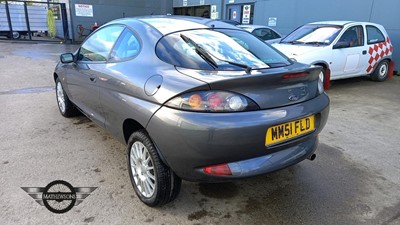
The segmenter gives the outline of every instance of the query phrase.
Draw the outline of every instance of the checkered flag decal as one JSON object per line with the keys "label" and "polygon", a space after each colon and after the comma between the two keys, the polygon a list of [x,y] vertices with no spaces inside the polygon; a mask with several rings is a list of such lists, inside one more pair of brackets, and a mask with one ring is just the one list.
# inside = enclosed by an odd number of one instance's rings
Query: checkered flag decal
{"label": "checkered flag decal", "polygon": [[375,67],[379,60],[385,56],[390,55],[393,51],[393,47],[389,38],[388,36],[385,42],[383,42],[375,44],[369,48],[368,52],[370,56],[369,61],[368,60],[369,65],[367,69],[367,72],[370,73]]}

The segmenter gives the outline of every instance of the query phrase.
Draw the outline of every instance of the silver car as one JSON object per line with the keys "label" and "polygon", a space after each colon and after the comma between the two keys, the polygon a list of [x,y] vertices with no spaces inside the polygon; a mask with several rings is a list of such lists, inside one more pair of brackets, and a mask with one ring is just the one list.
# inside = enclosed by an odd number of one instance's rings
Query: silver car
{"label": "silver car", "polygon": [[308,158],[314,160],[318,141],[318,134],[326,124],[329,110],[329,99],[324,91],[321,78],[321,68],[294,62],[242,29],[219,21],[193,17],[151,16],[115,20],[100,27],[87,38],[75,53],[62,54],[54,73],[57,100],[60,113],[66,117],[75,116],[79,110],[100,126],[106,129],[127,146],[128,166],[134,190],[141,201],[150,206],[158,206],[172,201],[179,193],[182,179],[191,181],[218,182],[259,175],[285,168]]}
{"label": "silver car", "polygon": [[239,25],[237,26],[251,33],[262,40],[270,44],[277,43],[281,41],[282,37],[283,36],[270,27],[261,25]]}

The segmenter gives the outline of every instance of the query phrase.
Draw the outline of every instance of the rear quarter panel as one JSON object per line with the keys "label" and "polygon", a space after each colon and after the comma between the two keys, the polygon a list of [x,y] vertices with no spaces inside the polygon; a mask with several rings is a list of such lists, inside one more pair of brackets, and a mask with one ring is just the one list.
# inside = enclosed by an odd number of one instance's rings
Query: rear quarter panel
{"label": "rear quarter panel", "polygon": [[[123,124],[126,119],[132,119],[138,122],[141,126],[145,128],[152,115],[169,99],[181,93],[195,88],[208,89],[208,85],[202,82],[181,74],[177,72],[173,66],[164,63],[154,56],[148,55],[144,55],[126,62],[114,63],[110,63],[105,71],[103,77],[99,78],[100,96],[100,100],[105,117],[105,125],[107,129],[121,141],[125,143],[123,131]],[[162,82],[154,95],[148,95],[145,91],[145,86],[148,80],[154,76],[158,76],[162,77]]]}

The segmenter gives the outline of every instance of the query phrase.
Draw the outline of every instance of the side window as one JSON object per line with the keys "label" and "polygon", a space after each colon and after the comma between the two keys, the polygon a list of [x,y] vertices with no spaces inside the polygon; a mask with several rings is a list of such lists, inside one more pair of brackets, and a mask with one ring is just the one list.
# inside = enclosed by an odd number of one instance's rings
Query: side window
{"label": "side window", "polygon": [[81,47],[79,53],[78,60],[83,61],[106,61],[111,50],[119,36],[125,27],[122,26],[108,26],[96,31],[96,32],[87,39]]}
{"label": "side window", "polygon": [[270,30],[272,38],[270,39],[274,39],[281,38],[281,36],[279,34],[272,30]]}
{"label": "side window", "polygon": [[129,58],[136,56],[139,52],[141,47],[139,39],[137,38],[131,30],[127,29],[126,28],[117,42],[113,50],[112,49],[111,58],[114,60],[121,60]]}
{"label": "side window", "polygon": [[372,44],[380,42],[384,42],[385,40],[385,38],[381,31],[376,27],[375,26],[367,25],[366,28],[367,32],[368,44]]}
{"label": "side window", "polygon": [[353,47],[362,46],[364,45],[364,37],[363,28],[360,24],[360,26],[354,26],[347,29],[343,34],[339,40],[339,42],[343,42],[347,43],[349,47]]}
{"label": "side window", "polygon": [[252,33],[256,36],[262,39],[263,40],[269,40],[273,39],[280,38],[280,37],[277,33],[270,29],[262,28],[258,29],[255,29]]}

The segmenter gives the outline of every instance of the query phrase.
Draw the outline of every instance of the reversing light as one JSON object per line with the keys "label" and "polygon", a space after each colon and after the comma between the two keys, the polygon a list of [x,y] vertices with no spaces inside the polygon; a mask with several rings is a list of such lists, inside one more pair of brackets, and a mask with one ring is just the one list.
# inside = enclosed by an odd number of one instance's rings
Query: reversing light
{"label": "reversing light", "polygon": [[204,173],[213,175],[228,176],[232,175],[232,173],[228,164],[217,164],[219,165],[215,165],[206,167],[203,168]]}
{"label": "reversing light", "polygon": [[233,96],[231,97],[230,97],[228,101],[229,101],[229,107],[234,110],[236,111],[241,110],[246,106],[246,104],[245,100],[244,100],[239,96]]}

